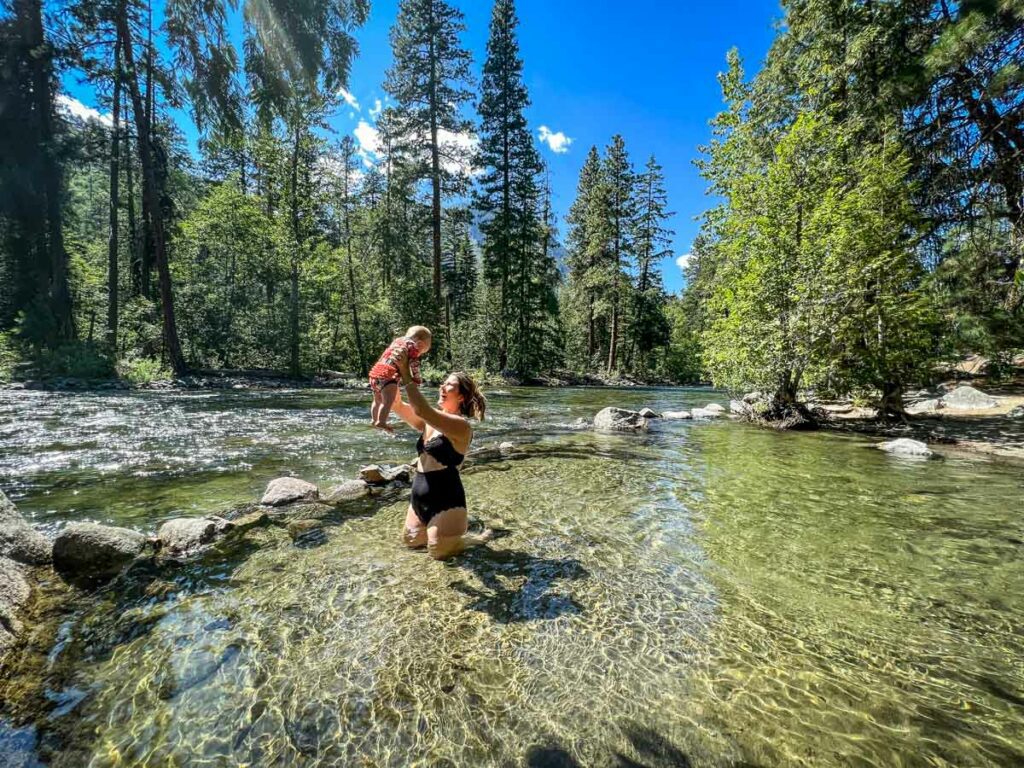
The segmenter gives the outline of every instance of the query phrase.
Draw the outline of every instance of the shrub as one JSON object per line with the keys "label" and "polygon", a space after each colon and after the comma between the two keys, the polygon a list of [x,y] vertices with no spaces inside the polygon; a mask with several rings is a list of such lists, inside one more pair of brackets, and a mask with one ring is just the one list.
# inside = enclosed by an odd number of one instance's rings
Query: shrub
{"label": "shrub", "polygon": [[119,376],[133,384],[141,384],[159,380],[172,379],[172,374],[159,359],[133,356],[118,361],[117,368]]}

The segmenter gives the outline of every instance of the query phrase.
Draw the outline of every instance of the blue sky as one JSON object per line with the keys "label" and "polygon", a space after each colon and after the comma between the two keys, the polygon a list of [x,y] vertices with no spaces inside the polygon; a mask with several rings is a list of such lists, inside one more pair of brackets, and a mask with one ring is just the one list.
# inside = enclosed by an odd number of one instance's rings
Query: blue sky
{"label": "blue sky", "polygon": [[[664,168],[674,231],[673,256],[662,264],[666,289],[677,292],[684,282],[675,258],[687,253],[699,226],[695,219],[710,202],[692,163],[699,145],[709,139],[708,121],[722,106],[716,74],[723,69],[727,49],[738,46],[749,73],[755,72],[773,38],[773,24],[782,16],[777,0],[721,0],[717,3],[638,0],[626,3],[597,0],[518,0],[519,34],[525,81],[533,104],[526,115],[550,167],[555,207],[560,216],[560,235],[565,235],[564,215],[573,201],[578,173],[591,145],[603,150],[615,133],[621,133],[638,171],[652,152]],[[373,107],[384,95],[381,85],[391,57],[388,35],[397,13],[398,0],[373,0],[369,22],[357,32],[361,52],[354,63],[348,90],[360,108],[343,105],[331,122],[339,134],[358,131],[357,139],[372,139]],[[477,77],[483,62],[491,8],[490,0],[453,0],[465,15],[464,45],[472,52]],[[68,93],[88,106],[95,106],[95,97],[71,75],[64,80]],[[182,124],[187,136],[194,142],[195,128]],[[540,142],[541,125],[554,137]]]}

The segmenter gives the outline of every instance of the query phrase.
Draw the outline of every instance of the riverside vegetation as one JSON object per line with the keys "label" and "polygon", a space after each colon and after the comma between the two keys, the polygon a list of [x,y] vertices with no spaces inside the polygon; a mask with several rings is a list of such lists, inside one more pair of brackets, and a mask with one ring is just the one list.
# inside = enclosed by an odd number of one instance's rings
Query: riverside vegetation
{"label": "riverside vegetation", "polygon": [[[45,16],[40,0],[7,0],[0,23],[3,173],[0,200],[0,376],[78,374],[144,380],[209,368],[259,368],[299,375],[339,369],[357,375],[397,328],[423,321],[437,329],[437,361],[523,380],[555,371],[683,382],[707,380],[740,392],[755,389],[770,395],[772,416],[791,413],[805,390],[874,400],[882,416],[904,416],[903,392],[933,379],[935,362],[972,351],[990,359],[992,375],[1007,375],[1022,345],[1024,189],[1024,12],[1019,2],[783,2],[784,21],[760,70],[748,79],[735,50],[721,79],[726,109],[712,121],[714,136],[697,161],[715,199],[692,250],[685,291],[672,297],[662,287],[659,265],[670,249],[662,168],[653,156],[637,168],[621,135],[587,155],[562,238],[552,212],[543,164],[523,115],[529,101],[516,36],[519,21],[512,0],[496,1],[480,77],[460,39],[462,14],[443,0],[402,0],[392,33],[393,63],[382,82],[392,101],[376,121],[381,143],[368,168],[351,136],[333,142],[322,128],[339,101],[368,2],[317,2],[299,8],[283,3],[271,25],[260,2],[242,4],[243,50],[228,43],[226,6],[170,2],[156,9],[139,0],[74,0],[59,17]],[[56,110],[56,78],[71,71],[94,84],[111,121],[76,122]],[[172,108],[188,107],[201,136],[199,155],[187,152]],[[476,150],[444,138],[470,132],[479,139]]]}

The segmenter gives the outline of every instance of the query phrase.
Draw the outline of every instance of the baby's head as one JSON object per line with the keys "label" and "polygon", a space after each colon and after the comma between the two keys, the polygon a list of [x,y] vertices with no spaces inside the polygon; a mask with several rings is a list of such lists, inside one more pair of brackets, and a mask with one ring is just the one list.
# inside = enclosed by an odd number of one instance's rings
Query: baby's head
{"label": "baby's head", "polygon": [[432,335],[430,330],[423,326],[411,326],[407,331],[405,336],[414,340],[421,355],[426,353],[430,350],[432,342]]}

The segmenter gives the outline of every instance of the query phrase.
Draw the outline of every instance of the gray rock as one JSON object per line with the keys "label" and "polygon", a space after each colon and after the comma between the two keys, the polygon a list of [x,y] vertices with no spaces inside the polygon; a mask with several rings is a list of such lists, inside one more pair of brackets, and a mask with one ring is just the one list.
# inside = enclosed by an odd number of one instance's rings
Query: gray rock
{"label": "gray rock", "polygon": [[382,469],[379,465],[371,464],[360,468],[359,472],[360,478],[365,482],[371,484],[381,484],[386,482]]}
{"label": "gray rock", "polygon": [[380,485],[392,482],[409,483],[412,469],[409,465],[398,465],[394,467],[384,467],[374,464],[365,466],[360,469],[360,479],[369,484],[374,485]]}
{"label": "gray rock", "polygon": [[600,411],[594,418],[594,426],[595,430],[607,432],[622,431],[634,431],[647,429],[647,419],[636,412],[614,407],[607,407]]}
{"label": "gray rock", "polygon": [[746,394],[741,398],[744,403],[751,404],[758,402],[764,398],[763,393],[758,391],[754,391]]}
{"label": "gray rock", "polygon": [[662,414],[662,419],[673,420],[685,420],[692,419],[692,415],[690,411],[684,411],[667,411]]}
{"label": "gray rock", "polygon": [[[203,518],[177,518],[166,522],[158,529],[157,536],[161,544],[161,551],[170,554],[185,554],[213,541],[219,530],[224,530],[224,526],[219,526],[215,520]],[[232,525],[228,521],[224,521],[228,525]]]}
{"label": "gray rock", "polygon": [[1,490],[0,492],[0,556],[5,556],[22,563],[33,565],[42,565],[50,563],[52,559],[52,545],[50,541],[31,526]]}
{"label": "gray rock", "polygon": [[645,418],[649,419],[656,418],[660,418],[661,414],[648,407],[640,409],[639,414]]}
{"label": "gray rock", "polygon": [[934,454],[923,442],[906,438],[900,438],[895,440],[880,443],[877,447],[882,450],[895,455],[927,457]]}
{"label": "gray rock", "polygon": [[1017,406],[1007,413],[1007,418],[1019,419],[1024,418],[1024,405],[1019,405],[1021,406]]}
{"label": "gray rock", "polygon": [[707,411],[711,411],[720,414],[725,412],[725,407],[719,404],[715,403],[710,403],[705,405],[702,410]]}
{"label": "gray rock", "polygon": [[232,517],[230,520],[225,521],[229,527],[226,529],[238,534],[268,523],[271,519],[265,510],[256,509],[247,513]]}
{"label": "gray rock", "polygon": [[996,407],[998,403],[995,398],[970,386],[960,386],[941,397],[943,407],[953,410],[978,410]]}
{"label": "gray rock", "polygon": [[60,533],[54,542],[53,553],[53,562],[56,569],[65,576],[80,580],[102,580],[114,577],[128,564],[145,551],[148,541],[146,536],[133,530],[90,523],[70,523]]}
{"label": "gray rock", "polygon": [[19,613],[32,593],[23,567],[8,558],[0,557],[0,654],[6,652],[15,642],[22,629]]}
{"label": "gray rock", "polygon": [[746,402],[743,400],[736,400],[734,399],[729,401],[729,405],[728,407],[730,412],[741,415],[745,415],[751,412],[751,404]]}
{"label": "gray rock", "polygon": [[722,411],[705,408],[695,408],[690,412],[693,419],[714,419],[721,416]]}
{"label": "gray rock", "polygon": [[914,415],[931,414],[936,413],[942,408],[943,404],[942,400],[938,398],[933,398],[913,403],[906,406],[906,410],[908,414]]}
{"label": "gray rock", "polygon": [[367,482],[362,479],[352,479],[344,482],[330,489],[326,495],[321,500],[329,504],[338,504],[358,499],[370,495],[370,488]]}
{"label": "gray rock", "polygon": [[502,455],[508,454],[514,451],[515,447],[512,442],[505,441],[500,443],[498,447],[499,451]]}
{"label": "gray rock", "polygon": [[411,483],[412,468],[408,465],[397,465],[399,466],[385,468],[381,471],[385,482]]}
{"label": "gray rock", "polygon": [[317,500],[319,493],[316,485],[295,477],[281,477],[270,482],[262,498],[260,503],[269,506],[280,506],[301,501],[308,501]]}

